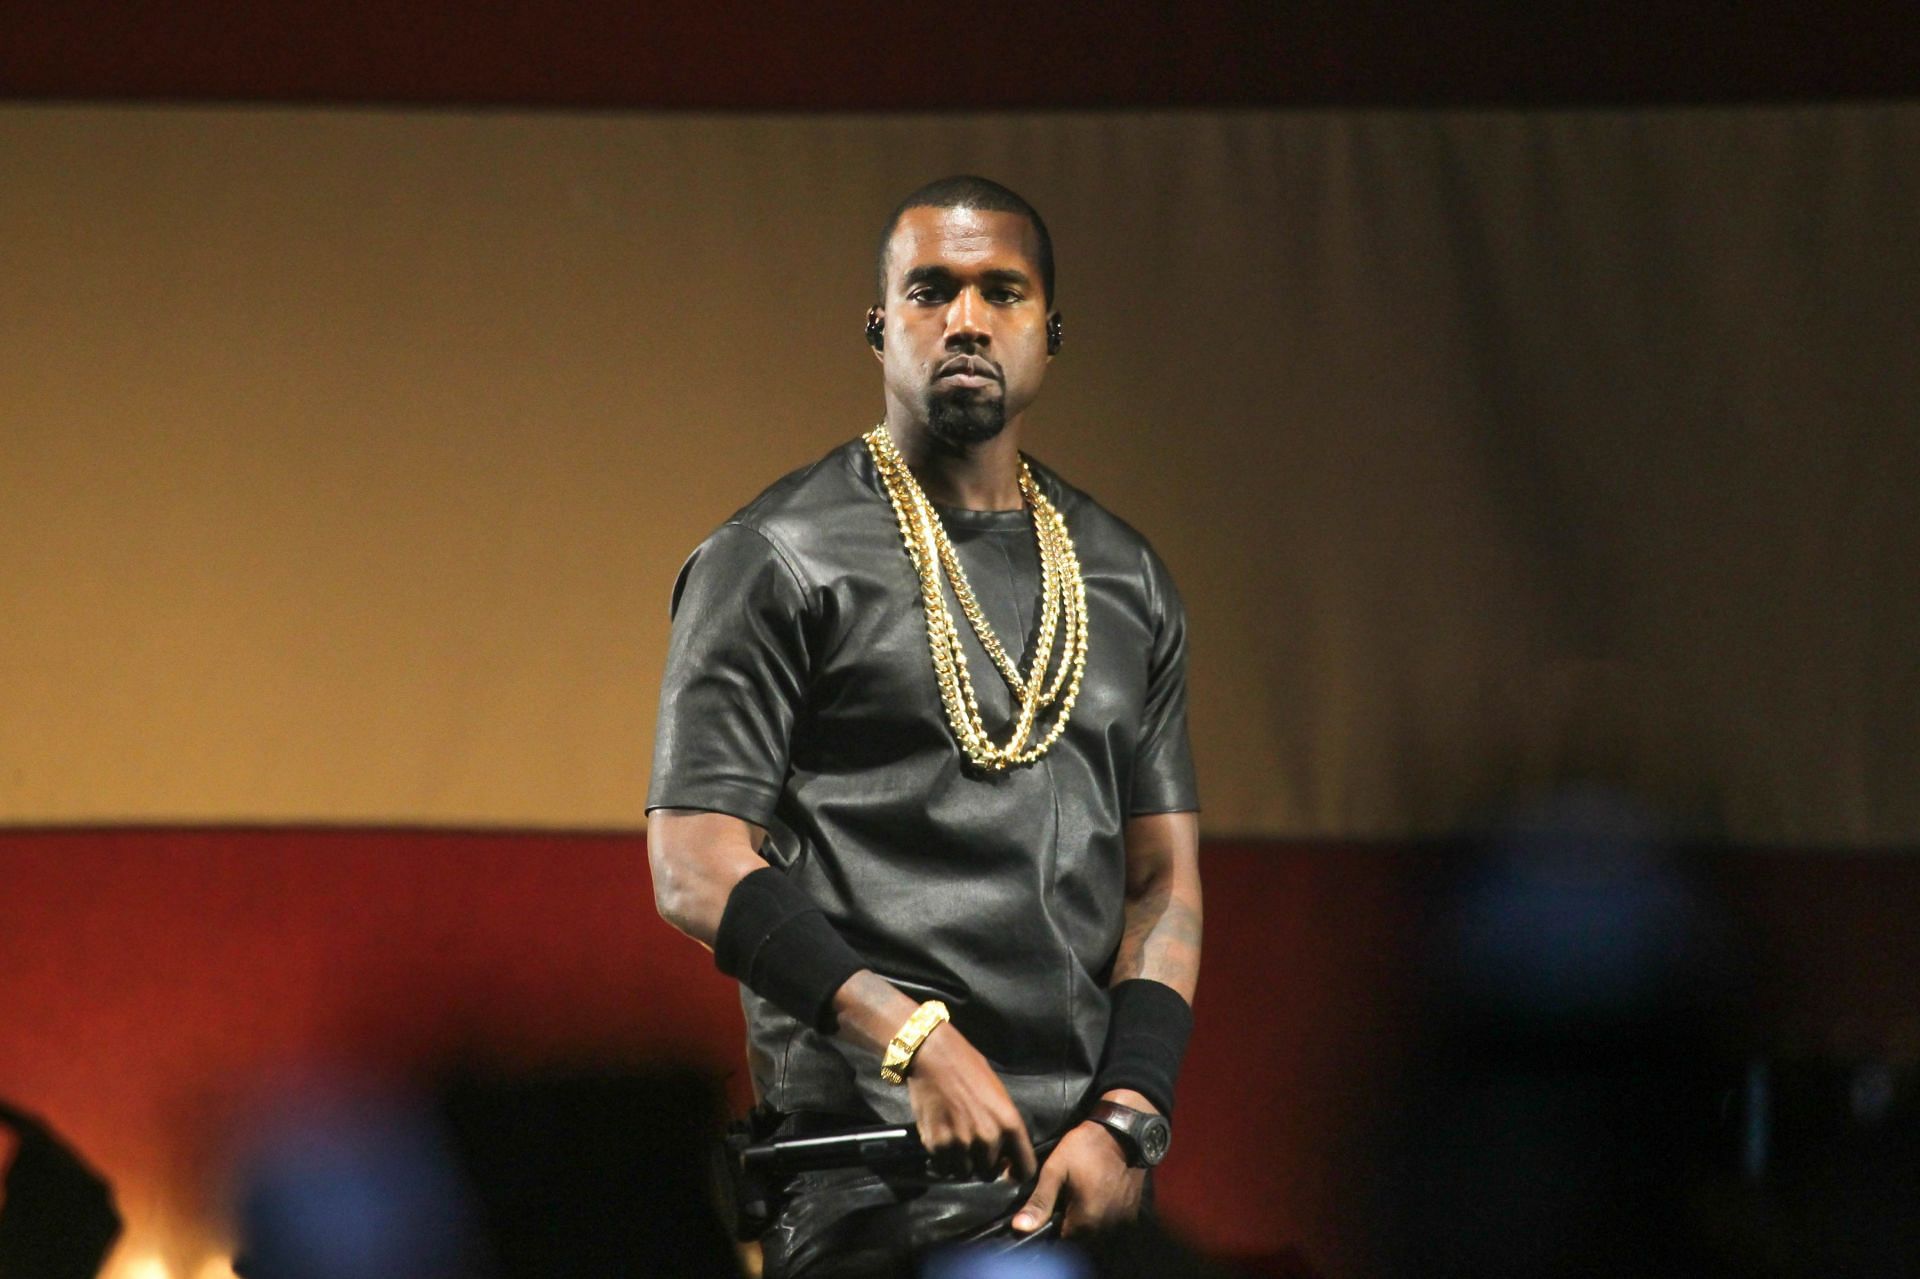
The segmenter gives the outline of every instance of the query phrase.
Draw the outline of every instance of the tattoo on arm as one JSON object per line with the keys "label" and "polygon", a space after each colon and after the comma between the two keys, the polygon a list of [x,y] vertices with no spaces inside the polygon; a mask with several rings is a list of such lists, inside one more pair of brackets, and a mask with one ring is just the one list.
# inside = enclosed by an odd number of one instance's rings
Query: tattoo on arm
{"label": "tattoo on arm", "polygon": [[1193,893],[1176,893],[1171,882],[1156,884],[1150,891],[1128,900],[1125,909],[1123,934],[1115,959],[1112,982],[1146,977],[1167,984],[1191,1000],[1198,973],[1202,934],[1202,913],[1196,886]]}

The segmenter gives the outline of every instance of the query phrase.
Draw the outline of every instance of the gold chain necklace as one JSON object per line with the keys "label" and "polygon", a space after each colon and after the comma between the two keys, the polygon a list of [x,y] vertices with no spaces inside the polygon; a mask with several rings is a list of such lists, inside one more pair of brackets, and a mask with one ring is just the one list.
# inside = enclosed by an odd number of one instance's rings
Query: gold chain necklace
{"label": "gold chain necklace", "polygon": [[[1063,518],[1035,482],[1023,458],[1018,483],[1033,515],[1041,569],[1041,618],[1029,671],[1023,676],[994,633],[969,584],[938,515],[881,424],[864,436],[891,501],[905,547],[919,578],[936,681],[953,731],[966,756],[980,768],[993,772],[1037,761],[1064,732],[1083,678],[1087,646],[1085,585],[1079,562]],[[940,581],[943,570],[968,624],[1014,694],[1019,708],[1007,743],[994,744],[980,714],[961,635],[948,608]],[[1042,711],[1058,703],[1054,720],[1044,736],[1032,741]],[[1060,657],[1055,662],[1056,635]]]}

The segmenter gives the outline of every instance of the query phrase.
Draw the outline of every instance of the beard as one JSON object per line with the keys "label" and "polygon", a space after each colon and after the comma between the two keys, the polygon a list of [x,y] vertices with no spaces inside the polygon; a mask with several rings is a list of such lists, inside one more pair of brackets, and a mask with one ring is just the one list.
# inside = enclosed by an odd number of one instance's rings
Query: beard
{"label": "beard", "polygon": [[931,393],[928,398],[928,429],[934,440],[951,448],[964,448],[983,443],[996,437],[1005,427],[1004,399],[999,395],[984,396],[968,389],[945,394]]}

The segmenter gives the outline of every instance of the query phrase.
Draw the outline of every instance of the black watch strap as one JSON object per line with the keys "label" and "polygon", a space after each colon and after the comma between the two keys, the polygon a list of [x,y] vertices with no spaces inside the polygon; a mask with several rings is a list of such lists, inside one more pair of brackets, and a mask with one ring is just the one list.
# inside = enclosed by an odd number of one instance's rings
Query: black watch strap
{"label": "black watch strap", "polygon": [[1088,1112],[1087,1119],[1107,1127],[1119,1140],[1130,1166],[1149,1168],[1158,1165],[1166,1155],[1170,1143],[1171,1129],[1169,1121],[1162,1116],[1128,1107],[1112,1101],[1102,1100],[1095,1103]]}

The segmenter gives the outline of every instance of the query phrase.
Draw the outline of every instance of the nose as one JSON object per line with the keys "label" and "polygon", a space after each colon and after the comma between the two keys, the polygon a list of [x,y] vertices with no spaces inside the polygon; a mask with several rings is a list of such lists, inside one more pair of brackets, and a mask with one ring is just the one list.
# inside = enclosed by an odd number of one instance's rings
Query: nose
{"label": "nose", "polygon": [[988,309],[978,289],[966,287],[959,290],[948,308],[945,343],[949,348],[976,348],[986,346],[990,341],[988,322]]}

